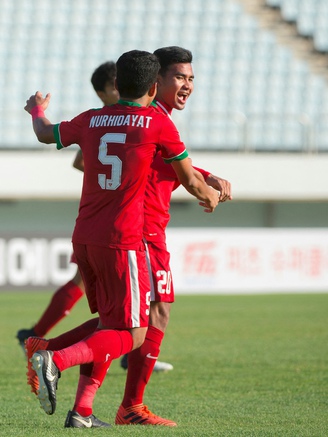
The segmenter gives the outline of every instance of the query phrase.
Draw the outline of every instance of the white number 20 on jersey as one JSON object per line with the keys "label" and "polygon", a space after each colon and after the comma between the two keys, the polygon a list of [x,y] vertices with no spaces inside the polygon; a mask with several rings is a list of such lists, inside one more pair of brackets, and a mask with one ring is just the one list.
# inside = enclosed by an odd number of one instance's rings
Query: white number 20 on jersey
{"label": "white number 20 on jersey", "polygon": [[105,190],[116,190],[120,186],[121,182],[122,166],[122,162],[118,156],[112,155],[107,155],[107,143],[126,143],[126,134],[120,133],[108,133],[101,137],[100,141],[98,157],[99,160],[102,164],[111,166],[111,178],[107,178],[105,174],[98,174],[98,182],[101,188]]}
{"label": "white number 20 on jersey", "polygon": [[156,273],[157,279],[158,277],[157,284],[157,289],[160,294],[170,294],[171,292],[171,284],[172,280],[171,271],[159,270]]}

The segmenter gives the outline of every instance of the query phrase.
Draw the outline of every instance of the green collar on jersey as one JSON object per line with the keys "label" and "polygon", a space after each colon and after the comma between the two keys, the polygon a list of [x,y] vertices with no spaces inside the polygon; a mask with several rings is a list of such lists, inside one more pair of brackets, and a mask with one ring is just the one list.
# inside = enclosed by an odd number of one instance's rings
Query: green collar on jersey
{"label": "green collar on jersey", "polygon": [[130,101],[126,101],[126,100],[119,99],[118,101],[118,105],[119,104],[127,106],[131,106],[142,107],[142,105],[138,103]]}

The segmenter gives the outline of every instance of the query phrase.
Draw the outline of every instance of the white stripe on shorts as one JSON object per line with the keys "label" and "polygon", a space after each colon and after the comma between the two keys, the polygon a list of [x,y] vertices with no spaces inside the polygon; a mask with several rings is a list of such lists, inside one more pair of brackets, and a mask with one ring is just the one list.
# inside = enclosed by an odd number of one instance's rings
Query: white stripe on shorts
{"label": "white stripe on shorts", "polygon": [[131,308],[132,328],[140,327],[140,294],[138,278],[138,269],[136,252],[132,250],[128,250],[128,259],[130,274],[131,299]]}
{"label": "white stripe on shorts", "polygon": [[150,301],[155,301],[155,285],[153,279],[152,271],[151,266],[150,253],[149,255],[148,245],[145,239],[142,241],[144,241],[146,252],[146,258],[148,271],[149,275],[151,291],[150,297]]}

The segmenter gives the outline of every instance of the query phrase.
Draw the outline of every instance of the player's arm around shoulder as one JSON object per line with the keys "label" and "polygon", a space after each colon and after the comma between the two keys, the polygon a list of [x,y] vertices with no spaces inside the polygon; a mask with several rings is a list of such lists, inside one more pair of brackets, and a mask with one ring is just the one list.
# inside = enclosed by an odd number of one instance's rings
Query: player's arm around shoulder
{"label": "player's arm around shoulder", "polygon": [[49,104],[51,96],[49,93],[44,97],[40,91],[38,91],[28,99],[24,108],[32,117],[33,127],[35,133],[39,141],[46,144],[55,143],[55,138],[53,130],[53,124],[46,117],[44,112],[47,108]]}
{"label": "player's arm around shoulder", "polygon": [[192,167],[190,159],[187,158],[185,159],[171,162],[172,165],[177,175],[179,180],[186,190],[197,198],[202,201],[201,206],[205,207],[205,212],[213,212],[219,202],[219,197],[217,192],[206,184],[202,174]]}

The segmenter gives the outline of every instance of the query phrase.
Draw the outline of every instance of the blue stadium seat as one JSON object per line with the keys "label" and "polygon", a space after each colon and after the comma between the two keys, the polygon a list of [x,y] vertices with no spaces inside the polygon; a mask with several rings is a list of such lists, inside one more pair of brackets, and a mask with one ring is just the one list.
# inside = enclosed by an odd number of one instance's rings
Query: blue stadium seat
{"label": "blue stadium seat", "polygon": [[[34,138],[29,119],[22,109],[26,98],[39,88],[45,93],[49,91],[53,94],[50,112],[59,121],[63,115],[69,117],[99,103],[90,85],[90,76],[97,65],[109,59],[116,59],[124,51],[136,48],[152,51],[160,46],[181,45],[191,49],[194,55],[195,91],[188,106],[177,118],[187,135],[189,147],[238,150],[244,146],[246,132],[250,146],[257,150],[302,150],[302,136],[298,120],[305,112],[317,127],[318,147],[326,150],[325,141],[326,130],[323,122],[328,112],[328,84],[311,72],[305,62],[294,58],[291,50],[280,45],[273,33],[260,27],[255,17],[248,14],[236,0],[157,0],[120,1],[115,3],[101,0],[72,2],[61,0],[50,2],[39,0],[33,2],[2,0],[0,21],[0,148],[23,147],[42,147]],[[328,2],[324,0],[266,0],[267,6],[280,7],[285,20],[295,20],[299,33],[312,37],[317,50],[328,51]],[[237,122],[236,114],[244,114],[245,124]],[[219,120],[211,120],[212,113],[219,114]]]}
{"label": "blue stadium seat", "polygon": [[281,12],[282,16],[286,21],[293,22],[298,20],[299,8],[299,0],[282,0],[281,3]]}

